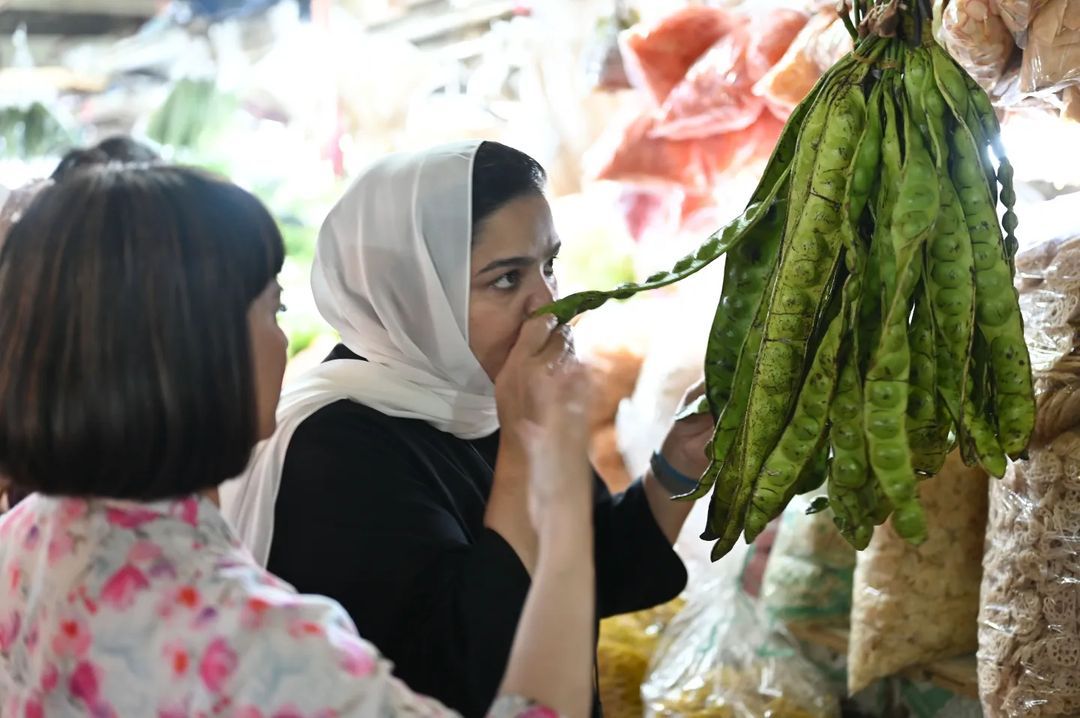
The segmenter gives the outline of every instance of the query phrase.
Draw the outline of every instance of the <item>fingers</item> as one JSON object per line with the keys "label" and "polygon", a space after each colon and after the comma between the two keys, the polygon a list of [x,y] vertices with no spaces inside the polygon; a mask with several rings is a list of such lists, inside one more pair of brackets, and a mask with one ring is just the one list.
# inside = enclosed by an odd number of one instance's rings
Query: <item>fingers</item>
{"label": "fingers", "polygon": [[537,356],[544,352],[551,338],[558,333],[557,320],[552,316],[548,315],[533,318],[526,321],[523,325],[517,341],[513,349],[514,352],[520,352],[527,357]]}

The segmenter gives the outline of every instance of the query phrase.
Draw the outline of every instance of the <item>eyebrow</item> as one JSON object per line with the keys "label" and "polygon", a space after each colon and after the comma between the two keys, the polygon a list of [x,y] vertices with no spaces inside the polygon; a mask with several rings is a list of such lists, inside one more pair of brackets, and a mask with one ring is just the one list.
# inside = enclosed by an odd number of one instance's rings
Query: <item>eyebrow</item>
{"label": "eyebrow", "polygon": [[[478,275],[483,275],[494,270],[523,269],[527,268],[535,263],[536,259],[530,256],[516,256],[493,261],[477,272]],[[558,254],[561,249],[562,245],[561,241],[556,241],[549,250],[549,256],[553,257]]]}

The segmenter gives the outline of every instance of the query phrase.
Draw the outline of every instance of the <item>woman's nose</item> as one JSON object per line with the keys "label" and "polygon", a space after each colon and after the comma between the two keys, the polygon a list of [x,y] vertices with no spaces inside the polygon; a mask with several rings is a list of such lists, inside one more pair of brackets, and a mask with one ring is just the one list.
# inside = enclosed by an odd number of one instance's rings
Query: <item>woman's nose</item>
{"label": "woman's nose", "polygon": [[530,293],[529,297],[526,303],[526,313],[530,316],[537,310],[555,300],[555,295],[554,286],[546,282],[542,282],[538,288]]}

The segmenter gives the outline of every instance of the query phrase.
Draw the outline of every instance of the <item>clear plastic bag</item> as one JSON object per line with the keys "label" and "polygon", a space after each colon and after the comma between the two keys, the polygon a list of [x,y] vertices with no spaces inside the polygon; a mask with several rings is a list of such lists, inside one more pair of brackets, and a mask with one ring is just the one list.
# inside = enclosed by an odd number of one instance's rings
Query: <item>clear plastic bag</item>
{"label": "clear plastic bag", "polygon": [[937,475],[920,483],[918,495],[927,515],[928,539],[917,547],[905,542],[888,523],[876,530],[868,548],[858,555],[855,570],[848,667],[849,691],[855,694],[876,679],[894,675],[903,669],[952,657],[975,653],[982,555],[987,513],[987,475],[978,467],[965,467],[958,452],[953,452]]}
{"label": "clear plastic bag", "polygon": [[995,13],[999,15],[1013,36],[1018,47],[1026,48],[1028,32],[1031,21],[1046,0],[991,0],[991,6]]}
{"label": "clear plastic bag", "polygon": [[806,513],[813,496],[796,496],[784,511],[764,578],[761,599],[770,619],[788,623],[802,623],[820,625],[847,625],[850,615],[855,552],[838,531],[828,510],[810,515]]}
{"label": "clear plastic bag", "polygon": [[985,712],[991,718],[1022,716],[1075,716],[1080,714],[1080,428],[1080,360],[1075,354],[1078,318],[1076,297],[1080,294],[1080,241],[1074,240],[1038,246],[1017,257],[1021,301],[1025,314],[1025,336],[1032,349],[1037,398],[1036,434],[1026,460],[1011,464],[1004,480],[992,485],[979,622],[979,686]]}
{"label": "clear plastic bag", "polygon": [[826,690],[823,675],[794,648],[791,640],[782,633],[770,630],[755,603],[739,590],[739,578],[744,554],[735,552],[714,565],[707,579],[697,585],[686,606],[668,627],[655,652],[648,677],[642,687],[646,718],[831,718],[839,716],[838,700]]}
{"label": "clear plastic bag", "polygon": [[1063,89],[1067,85],[1080,83],[1080,3],[1064,0],[1048,0],[1035,16],[1030,26],[1022,64],[1020,90],[1029,93]]}
{"label": "clear plastic bag", "polygon": [[[941,22],[937,39],[986,91],[992,91],[1001,78],[1009,58],[1014,51],[1015,41],[1004,21],[991,7],[992,0],[950,0],[940,9]],[[946,0],[937,0],[939,5]]]}
{"label": "clear plastic bag", "polygon": [[799,102],[806,96],[825,70],[852,48],[851,38],[834,10],[826,10],[813,15],[792,42],[783,56],[753,87],[753,92],[764,98],[768,106],[778,118],[785,119]]}
{"label": "clear plastic bag", "polygon": [[685,603],[681,598],[655,608],[605,619],[600,625],[597,653],[598,681],[601,701],[606,718],[641,718],[643,711],[641,686],[646,676],[651,658],[662,633]]}

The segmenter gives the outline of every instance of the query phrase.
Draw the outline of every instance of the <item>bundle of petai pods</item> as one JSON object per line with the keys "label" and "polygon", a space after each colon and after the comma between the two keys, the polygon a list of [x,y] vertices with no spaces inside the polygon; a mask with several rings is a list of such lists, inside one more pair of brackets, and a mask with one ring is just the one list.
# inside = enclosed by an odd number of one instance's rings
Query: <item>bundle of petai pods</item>
{"label": "bundle of petai pods", "polygon": [[[932,38],[927,24],[923,30],[889,38],[866,32],[853,51],[828,70],[790,118],[745,212],[709,238],[696,252],[641,283],[572,295],[541,310],[564,322],[609,300],[680,281],[726,253],[722,294],[710,332],[706,360],[706,403],[717,423],[708,451],[711,464],[688,500],[713,494],[703,539],[714,541],[714,561],[728,552],[742,533],[750,543],[795,495],[817,490],[827,481],[827,502],[844,537],[858,549],[866,548],[875,527],[891,516],[897,533],[914,544],[926,539],[926,521],[915,490],[919,479],[934,475],[957,445],[967,465],[979,464],[997,478],[1005,473],[1006,458],[1023,456],[1034,425],[1034,405],[1031,374],[1013,275],[1016,221],[1011,167],[1001,146],[998,122],[986,94]],[[900,27],[923,26],[917,13]],[[998,200],[1006,208],[999,225]]]}

